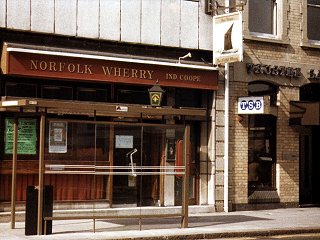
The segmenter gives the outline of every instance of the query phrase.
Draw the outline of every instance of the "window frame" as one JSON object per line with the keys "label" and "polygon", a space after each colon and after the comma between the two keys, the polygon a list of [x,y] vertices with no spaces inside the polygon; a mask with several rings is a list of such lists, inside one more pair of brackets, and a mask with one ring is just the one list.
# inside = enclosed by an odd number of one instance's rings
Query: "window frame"
{"label": "window frame", "polygon": [[289,40],[287,32],[288,30],[287,11],[288,13],[288,0],[275,0],[276,8],[275,6],[274,13],[275,14],[274,21],[274,27],[277,31],[273,34],[255,32],[251,32],[249,29],[249,8],[250,0],[248,0],[248,1],[244,8],[243,21],[244,19],[244,38],[248,40],[253,40],[269,42],[284,44],[289,44]]}
{"label": "window frame", "polygon": [[304,47],[316,48],[320,48],[320,39],[318,40],[313,40],[308,38],[308,31],[307,33],[308,27],[308,2],[306,1],[302,1],[301,6],[302,21],[301,26],[302,37],[301,42],[301,46]]}

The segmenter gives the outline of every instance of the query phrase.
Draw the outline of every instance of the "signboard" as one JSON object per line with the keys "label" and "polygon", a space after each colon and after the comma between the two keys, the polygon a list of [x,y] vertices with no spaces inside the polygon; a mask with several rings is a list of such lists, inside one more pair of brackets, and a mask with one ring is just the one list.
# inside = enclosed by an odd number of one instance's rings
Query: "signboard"
{"label": "signboard", "polygon": [[128,107],[126,106],[116,106],[116,111],[119,112],[128,112]]}
{"label": "signboard", "polygon": [[89,57],[79,54],[79,57],[75,57],[59,55],[54,55],[54,52],[44,52],[44,54],[38,54],[22,52],[16,52],[7,52],[7,68],[2,69],[4,74],[10,74],[24,76],[47,78],[68,79],[93,81],[145,85],[153,85],[158,80],[161,86],[192,88],[199,89],[218,90],[218,71],[208,66],[205,70],[201,67],[195,68],[179,67],[180,64],[167,66],[156,62],[152,64],[133,62],[129,59],[121,61],[115,61],[106,59],[94,58],[90,55]]}
{"label": "signboard", "polygon": [[243,57],[242,19],[242,12],[235,12],[233,13],[226,14],[215,16],[213,18],[213,64],[222,64],[227,63],[238,62],[242,61]]}
{"label": "signboard", "polygon": [[256,97],[252,96],[250,97],[239,97],[238,100],[238,114],[263,114],[264,112],[264,100],[262,96]]}
{"label": "signboard", "polygon": [[[36,119],[22,119],[22,118],[18,120],[18,139],[17,154],[36,154],[36,142],[37,138],[36,133]],[[6,128],[5,129],[5,154],[11,154],[13,153],[14,131],[14,120],[11,118],[6,118],[5,123]]]}
{"label": "signboard", "polygon": [[49,153],[67,153],[67,122],[55,121],[51,121],[49,124]]}

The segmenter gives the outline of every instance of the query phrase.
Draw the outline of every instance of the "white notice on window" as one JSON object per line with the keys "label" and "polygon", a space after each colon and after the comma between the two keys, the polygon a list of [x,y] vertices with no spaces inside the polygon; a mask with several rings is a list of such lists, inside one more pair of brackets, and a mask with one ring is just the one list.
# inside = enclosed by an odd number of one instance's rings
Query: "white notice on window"
{"label": "white notice on window", "polygon": [[55,121],[51,121],[49,124],[49,153],[66,153],[67,151],[67,122]]}
{"label": "white notice on window", "polygon": [[133,136],[129,135],[116,135],[115,140],[115,147],[118,148],[133,148]]}

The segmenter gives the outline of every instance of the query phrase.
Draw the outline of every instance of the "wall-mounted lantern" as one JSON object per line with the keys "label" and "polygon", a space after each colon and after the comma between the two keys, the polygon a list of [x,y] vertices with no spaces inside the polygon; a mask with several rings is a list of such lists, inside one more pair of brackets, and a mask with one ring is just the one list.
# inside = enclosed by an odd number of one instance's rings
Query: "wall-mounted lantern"
{"label": "wall-mounted lantern", "polygon": [[148,89],[149,93],[150,103],[151,106],[160,106],[161,104],[162,99],[164,91],[160,86],[158,80],[156,83],[152,88]]}

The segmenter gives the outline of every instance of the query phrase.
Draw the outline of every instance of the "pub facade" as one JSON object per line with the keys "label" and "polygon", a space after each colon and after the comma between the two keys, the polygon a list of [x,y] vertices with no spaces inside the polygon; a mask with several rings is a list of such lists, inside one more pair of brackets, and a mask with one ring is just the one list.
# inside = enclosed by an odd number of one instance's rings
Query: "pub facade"
{"label": "pub facade", "polygon": [[[189,141],[200,143],[202,123],[207,121],[207,109],[202,106],[207,103],[200,93],[215,90],[217,86],[217,71],[207,66],[195,66],[186,68],[186,64],[176,64],[111,57],[99,55],[71,53],[61,49],[44,50],[36,46],[4,43],[2,52],[5,95],[2,100],[4,115],[4,157],[3,167],[11,173],[11,160],[13,152],[13,122],[17,121],[18,125],[17,158],[17,201],[24,201],[26,196],[25,192],[28,184],[37,185],[41,144],[40,139],[40,116],[45,114],[44,143],[44,184],[52,185],[54,190],[54,199],[62,201],[87,201],[95,199],[108,199],[110,205],[129,203],[147,205],[172,205],[179,204],[179,196],[180,190],[167,193],[165,186],[167,181],[174,185],[180,183],[178,171],[170,180],[155,175],[163,175],[163,171],[176,172],[175,166],[181,168],[183,152],[177,153],[179,140],[184,141],[184,129],[188,124],[192,129]],[[3,188],[3,201],[10,201],[11,174],[3,175],[3,181],[8,188]],[[191,201],[196,202],[196,177],[191,182]],[[152,94],[152,87],[159,87],[164,97]],[[189,168],[196,175],[198,162]],[[198,147],[189,151],[195,158]],[[144,193],[146,199],[141,199],[140,191]],[[138,171],[143,171],[141,177],[137,177]],[[198,123],[191,127],[190,122]],[[130,155],[134,149],[135,157]],[[149,185],[147,190],[142,187]],[[177,159],[178,154],[182,159]]]}
{"label": "pub facade", "polygon": [[[161,215],[180,214],[178,207],[185,206],[183,216],[188,210],[196,212],[230,211],[319,204],[319,195],[316,191],[318,165],[316,159],[319,155],[317,148],[319,129],[319,35],[311,30],[308,20],[314,13],[313,4],[284,1],[261,1],[248,0],[244,6],[241,1],[230,1],[230,11],[239,10],[243,15],[243,62],[231,63],[226,70],[222,64],[212,65],[212,35],[217,34],[212,26],[212,15],[222,14],[224,1],[212,6],[209,1],[129,1],[108,1],[49,1],[45,3],[34,0],[17,4],[13,1],[7,1],[0,15],[1,61],[1,115],[0,210],[4,211],[13,202],[24,208],[28,185],[41,189],[52,185],[54,212],[60,209],[97,209],[101,212],[119,207],[132,208],[152,207],[152,212]],[[229,120],[225,122],[225,71],[229,72]],[[257,21],[257,17],[263,16],[267,8],[269,12],[262,21]],[[228,139],[224,134],[225,127],[229,129]],[[227,159],[224,150],[227,145],[229,150]]]}
{"label": "pub facade", "polygon": [[[211,137],[210,129],[214,118],[213,98],[218,86],[218,70],[212,63],[208,49],[211,45],[210,40],[199,34],[199,25],[204,33],[211,26],[206,23],[212,18],[203,11],[195,11],[201,6],[199,2],[180,1],[154,4],[144,0],[143,5],[131,2],[127,5],[115,0],[106,7],[102,1],[76,1],[65,3],[52,1],[44,3],[32,1],[16,4],[6,3],[5,21],[1,21],[1,140],[0,200],[2,211],[11,212],[11,227],[19,218],[18,209],[25,210],[27,216],[29,191],[36,191],[38,215],[37,233],[41,234],[51,220],[81,218],[85,219],[128,218],[181,216],[182,227],[188,227],[188,204],[193,206],[190,211],[214,211],[213,162],[208,156],[208,142]],[[47,214],[46,199],[51,193],[53,202],[52,213]],[[162,11],[161,20],[153,17]],[[26,26],[24,21],[30,21],[30,28]],[[178,22],[172,16],[178,17]],[[119,35],[113,35],[117,30]]]}

